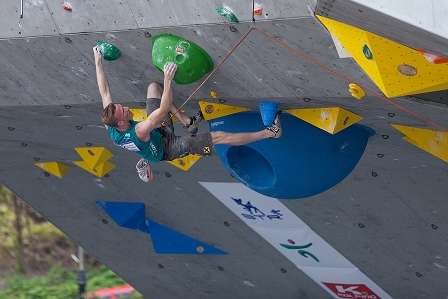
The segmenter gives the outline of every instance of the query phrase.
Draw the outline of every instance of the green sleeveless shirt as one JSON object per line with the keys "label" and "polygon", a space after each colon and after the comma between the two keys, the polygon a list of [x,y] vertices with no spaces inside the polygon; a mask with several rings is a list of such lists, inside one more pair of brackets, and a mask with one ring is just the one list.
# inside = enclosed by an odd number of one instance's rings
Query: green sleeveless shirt
{"label": "green sleeveless shirt", "polygon": [[136,135],[135,127],[138,122],[130,119],[131,125],[126,131],[122,132],[118,132],[115,127],[108,127],[107,129],[110,134],[112,139],[116,145],[128,150],[135,152],[152,163],[156,163],[162,160],[164,152],[160,135],[157,131],[153,130],[150,133],[150,140],[147,142],[140,142]]}

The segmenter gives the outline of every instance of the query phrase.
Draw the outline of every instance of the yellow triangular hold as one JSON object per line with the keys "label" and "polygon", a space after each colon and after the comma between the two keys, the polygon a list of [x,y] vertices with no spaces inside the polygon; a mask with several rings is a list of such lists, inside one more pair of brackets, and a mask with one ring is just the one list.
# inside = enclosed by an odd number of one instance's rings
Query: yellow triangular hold
{"label": "yellow triangular hold", "polygon": [[86,163],[90,169],[94,169],[99,165],[103,163],[112,157],[113,157],[113,155],[107,148],[103,147],[88,147],[84,148],[75,148],[75,149],[81,157]]}
{"label": "yellow triangular hold", "polygon": [[97,174],[97,171],[93,169],[89,168],[89,166],[83,161],[73,161],[74,164],[91,173],[95,175],[95,176],[99,176]]}
{"label": "yellow triangular hold", "polygon": [[105,162],[99,165],[95,168],[98,177],[102,177],[108,173],[109,172],[116,167],[116,165],[108,161],[105,161]]}
{"label": "yellow triangular hold", "polygon": [[[143,121],[147,119],[146,108],[129,108],[130,111],[134,114],[132,119],[135,121]],[[172,120],[173,123],[179,121],[174,115],[171,120]],[[181,112],[185,112],[185,110],[181,110]]]}
{"label": "yellow triangular hold", "polygon": [[363,119],[362,117],[358,115],[343,108],[337,107],[332,107],[328,108],[300,109],[283,110],[293,115],[331,134],[335,134],[342,130]]}
{"label": "yellow triangular hold", "polygon": [[407,136],[402,139],[437,157],[446,162],[448,162],[448,132],[439,131],[412,127],[400,125],[391,124],[391,126],[398,130]]}
{"label": "yellow triangular hold", "polygon": [[58,177],[61,178],[62,178],[70,167],[71,166],[58,162],[44,162],[42,163],[35,163],[35,165]]}
{"label": "yellow triangular hold", "polygon": [[147,118],[146,109],[144,108],[129,108],[130,111],[134,114],[132,118],[135,121],[142,121],[146,119]]}
{"label": "yellow triangular hold", "polygon": [[245,111],[250,110],[249,108],[234,106],[203,101],[199,101],[199,103],[201,110],[203,114],[204,120],[209,120],[220,117]]}
{"label": "yellow triangular hold", "polygon": [[198,155],[194,155],[190,154],[190,155],[170,161],[166,161],[172,165],[177,167],[185,171],[188,171],[190,167],[198,161],[198,160],[202,157]]}
{"label": "yellow triangular hold", "polygon": [[408,142],[417,147],[421,148],[419,144],[407,136],[403,136],[402,139]]}
{"label": "yellow triangular hold", "polygon": [[99,165],[95,168],[93,169],[89,168],[89,167],[85,161],[73,161],[74,164],[93,174],[98,177],[102,177],[112,170],[116,165],[108,161],[105,162]]}
{"label": "yellow triangular hold", "polygon": [[[173,123],[177,122],[180,120],[174,116],[173,115],[171,119]],[[184,110],[179,110],[183,113],[186,111]]]}
{"label": "yellow triangular hold", "polygon": [[414,94],[443,90],[448,89],[448,64],[433,64],[427,61],[419,51],[380,36],[340,22],[320,16],[317,16],[330,32],[334,35],[360,66],[376,84],[388,98]]}

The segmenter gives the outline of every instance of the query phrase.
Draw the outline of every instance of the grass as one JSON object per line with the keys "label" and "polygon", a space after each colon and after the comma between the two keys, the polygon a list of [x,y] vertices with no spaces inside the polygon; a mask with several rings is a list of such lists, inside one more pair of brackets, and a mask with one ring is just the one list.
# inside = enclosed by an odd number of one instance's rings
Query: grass
{"label": "grass", "polygon": [[[0,298],[5,299],[61,299],[59,298],[73,299],[77,298],[79,294],[79,287],[77,283],[77,270],[68,271],[64,269],[59,265],[55,265],[49,270],[45,276],[36,276],[30,277],[16,274],[12,278],[6,279],[5,283],[7,286],[7,290],[0,290]],[[112,271],[102,265],[100,268],[90,268],[86,270],[87,283],[86,288],[87,293],[100,289],[127,284],[121,278],[115,275]],[[131,298],[144,298],[136,292]]]}

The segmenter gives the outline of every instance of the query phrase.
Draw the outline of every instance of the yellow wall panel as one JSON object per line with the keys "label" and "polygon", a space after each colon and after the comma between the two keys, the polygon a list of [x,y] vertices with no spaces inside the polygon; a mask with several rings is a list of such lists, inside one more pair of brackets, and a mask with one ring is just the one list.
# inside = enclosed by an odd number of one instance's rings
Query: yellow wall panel
{"label": "yellow wall panel", "polygon": [[[375,83],[388,98],[414,94],[443,90],[448,89],[448,64],[432,64],[417,50],[413,49],[377,35],[340,22],[320,16],[318,17],[327,28],[339,41],[359,65]],[[371,58],[366,55],[366,47],[371,51]]]}

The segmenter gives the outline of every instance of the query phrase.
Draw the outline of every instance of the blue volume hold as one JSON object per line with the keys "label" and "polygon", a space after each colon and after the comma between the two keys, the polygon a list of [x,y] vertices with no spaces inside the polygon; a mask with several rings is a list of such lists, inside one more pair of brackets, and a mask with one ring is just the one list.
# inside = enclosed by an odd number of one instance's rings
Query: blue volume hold
{"label": "blue volume hold", "polygon": [[104,202],[96,201],[97,205],[99,205],[119,226],[139,231],[148,232],[146,223],[145,212],[145,205],[141,203],[133,203],[111,202]]}
{"label": "blue volume hold", "polygon": [[[282,124],[283,136],[277,139],[266,139],[240,146],[235,146],[220,144],[215,146],[217,152],[224,165],[233,176],[254,191],[267,196],[282,199],[299,199],[309,197],[323,192],[339,183],[350,174],[361,158],[367,145],[369,137],[375,134],[374,130],[363,125],[355,124],[333,135],[326,132],[288,113],[283,113],[283,120]],[[258,112],[246,111],[214,119],[209,122],[210,131],[241,132],[241,127],[250,132],[255,132],[261,130],[265,127]]]}
{"label": "blue volume hold", "polygon": [[119,226],[134,230],[136,230],[150,234],[154,249],[157,254],[227,254],[227,253],[174,230],[145,218],[145,205],[142,203],[113,202],[96,201],[96,204],[104,210]]}
{"label": "blue volume hold", "polygon": [[149,230],[154,247],[156,253],[161,254],[198,254],[197,250],[198,246],[202,246],[203,250],[202,254],[227,254],[227,253],[190,237],[164,226],[155,222],[148,220],[148,224]]}

